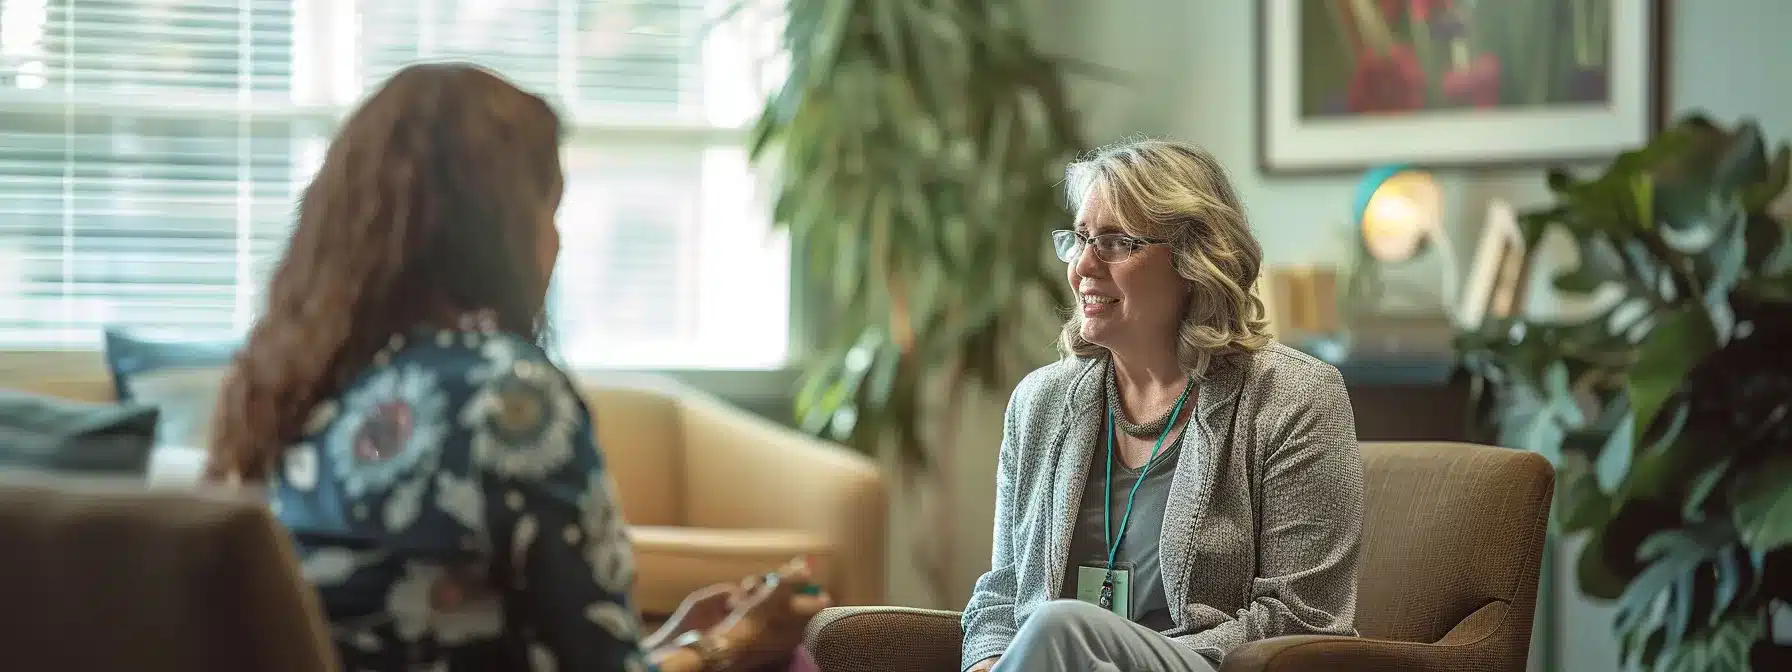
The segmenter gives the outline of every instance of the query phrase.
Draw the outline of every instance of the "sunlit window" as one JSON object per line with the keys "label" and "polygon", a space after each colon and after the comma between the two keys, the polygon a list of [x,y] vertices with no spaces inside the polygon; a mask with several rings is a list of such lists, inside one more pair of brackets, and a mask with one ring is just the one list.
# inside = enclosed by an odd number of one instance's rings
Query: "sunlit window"
{"label": "sunlit window", "polygon": [[574,125],[566,152],[567,194],[560,216],[563,250],[550,302],[558,350],[575,365],[638,368],[763,368],[783,364],[788,331],[788,252],[783,239],[770,231],[763,192],[747,167],[742,141],[776,70],[767,11],[716,24],[736,0],[0,0],[0,350],[94,349],[103,327],[118,325],[165,338],[212,340],[237,338],[258,314],[264,282],[289,230],[296,196],[315,169],[338,118],[390,73],[415,60],[467,59],[492,68],[553,101]]}

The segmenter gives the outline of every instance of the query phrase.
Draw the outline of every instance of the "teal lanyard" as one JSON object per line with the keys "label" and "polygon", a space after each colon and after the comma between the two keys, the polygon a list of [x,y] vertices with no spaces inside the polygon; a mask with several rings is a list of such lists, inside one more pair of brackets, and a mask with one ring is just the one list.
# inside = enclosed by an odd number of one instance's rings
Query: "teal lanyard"
{"label": "teal lanyard", "polygon": [[1191,380],[1175,403],[1167,423],[1156,442],[1151,454],[1131,488],[1117,534],[1110,534],[1112,477],[1113,473],[1115,436],[1117,431],[1113,415],[1113,405],[1109,406],[1107,413],[1108,432],[1106,442],[1107,452],[1106,477],[1104,481],[1104,491],[1103,506],[1104,542],[1107,546],[1107,567],[1110,583],[1121,541],[1129,523],[1137,491],[1150,472],[1165,441],[1175,427],[1177,418],[1194,384]]}

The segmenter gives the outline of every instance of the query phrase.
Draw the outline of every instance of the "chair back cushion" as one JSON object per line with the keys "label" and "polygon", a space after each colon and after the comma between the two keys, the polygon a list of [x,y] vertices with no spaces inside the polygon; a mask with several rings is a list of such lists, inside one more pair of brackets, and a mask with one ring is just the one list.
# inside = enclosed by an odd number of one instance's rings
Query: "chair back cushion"
{"label": "chair back cushion", "polygon": [[154,443],[158,414],[154,407],[131,404],[90,403],[24,392],[0,389],[0,469],[19,468],[112,476],[143,475]]}
{"label": "chair back cushion", "polygon": [[683,454],[678,402],[674,395],[647,382],[617,376],[581,375],[578,379],[583,388],[583,394],[594,415],[597,438],[604,455],[607,470],[616,485],[624,516],[632,526],[675,526],[684,524],[682,464]]}
{"label": "chair back cushion", "polygon": [[201,672],[319,672],[337,668],[314,592],[301,580],[291,545],[259,498],[242,494],[144,490],[138,483],[95,482],[13,474],[0,479],[0,534],[8,550],[0,555],[0,602],[8,612],[8,627],[0,629],[0,649],[8,653],[10,669],[123,670]]}
{"label": "chair back cushion", "polygon": [[1519,629],[1528,640],[1549,507],[1553,489],[1553,469],[1542,456],[1525,451],[1457,443],[1417,442],[1365,443],[1362,447],[1366,470],[1366,520],[1356,625],[1361,636],[1412,642],[1435,642],[1470,613],[1496,600],[1509,603],[1508,617],[1524,619]]}

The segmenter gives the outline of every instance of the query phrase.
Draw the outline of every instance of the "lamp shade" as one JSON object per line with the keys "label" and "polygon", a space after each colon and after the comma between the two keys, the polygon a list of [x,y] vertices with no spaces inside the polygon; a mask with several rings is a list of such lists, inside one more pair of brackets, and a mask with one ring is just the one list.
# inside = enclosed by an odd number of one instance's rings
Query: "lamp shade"
{"label": "lamp shade", "polygon": [[1370,256],[1381,262],[1395,262],[1408,260],[1416,254],[1427,239],[1437,235],[1441,217],[1441,191],[1431,173],[1391,164],[1371,169],[1359,183],[1353,206],[1353,219]]}

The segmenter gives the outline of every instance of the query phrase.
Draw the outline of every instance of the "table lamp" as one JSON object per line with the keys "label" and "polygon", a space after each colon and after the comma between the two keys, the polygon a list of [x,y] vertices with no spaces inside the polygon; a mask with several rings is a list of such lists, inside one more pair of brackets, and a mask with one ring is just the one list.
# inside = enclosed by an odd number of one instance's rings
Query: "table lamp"
{"label": "table lamp", "polygon": [[1442,191],[1431,173],[1399,165],[1372,168],[1359,183],[1353,205],[1352,214],[1360,243],[1358,258],[1348,286],[1349,302],[1354,312],[1379,303],[1388,283],[1384,273],[1398,265],[1410,263],[1434,248],[1443,266],[1437,294],[1419,299],[1422,304],[1434,299],[1447,317],[1453,313],[1457,282],[1456,259],[1442,226]]}

